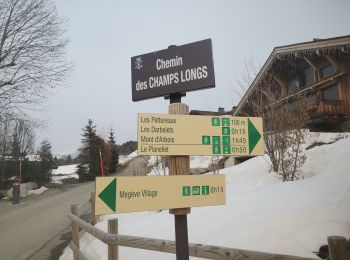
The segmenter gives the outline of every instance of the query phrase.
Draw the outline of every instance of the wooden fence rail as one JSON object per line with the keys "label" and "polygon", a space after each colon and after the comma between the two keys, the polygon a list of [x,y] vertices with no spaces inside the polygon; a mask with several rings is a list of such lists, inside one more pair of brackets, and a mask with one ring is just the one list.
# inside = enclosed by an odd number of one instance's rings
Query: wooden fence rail
{"label": "wooden fence rail", "polygon": [[[81,229],[95,237],[101,241],[109,245],[123,246],[128,247],[142,249],[175,254],[176,250],[174,241],[150,238],[123,235],[107,233],[97,228],[82,220],[74,214],[69,214],[68,216],[72,223],[80,227]],[[294,256],[268,253],[237,249],[215,246],[189,243],[189,256],[199,257],[207,259],[224,259],[247,260],[258,259],[265,260],[269,259],[290,260],[314,260],[317,258],[309,258]],[[74,253],[74,255],[80,259],[88,259],[78,250],[80,249],[73,244],[71,247]],[[117,255],[109,255],[108,259],[117,259]]]}

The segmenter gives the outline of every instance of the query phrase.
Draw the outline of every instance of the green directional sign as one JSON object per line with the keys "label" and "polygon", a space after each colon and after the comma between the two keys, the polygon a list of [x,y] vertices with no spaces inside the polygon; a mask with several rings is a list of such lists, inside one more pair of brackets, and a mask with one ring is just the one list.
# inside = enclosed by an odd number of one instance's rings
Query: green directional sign
{"label": "green directional sign", "polygon": [[263,155],[264,150],[262,118],[256,117],[209,116],[181,115],[147,114],[139,114],[138,119],[138,155],[215,155],[238,156],[252,156]]}
{"label": "green directional sign", "polygon": [[98,196],[111,210],[115,212],[116,210],[116,193],[117,181],[115,177],[108,185]]}
{"label": "green directional sign", "polygon": [[220,205],[225,204],[226,193],[225,190],[225,175],[208,175],[204,176],[194,175],[178,175],[176,176],[148,176],[116,177],[96,177],[95,215],[100,215],[117,213],[143,211],[165,209],[170,209],[203,206]]}

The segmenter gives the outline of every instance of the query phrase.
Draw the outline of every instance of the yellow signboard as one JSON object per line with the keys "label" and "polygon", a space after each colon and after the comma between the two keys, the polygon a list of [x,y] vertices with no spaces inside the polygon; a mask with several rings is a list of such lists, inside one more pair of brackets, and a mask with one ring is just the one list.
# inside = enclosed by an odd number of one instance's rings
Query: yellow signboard
{"label": "yellow signboard", "polygon": [[96,182],[95,215],[130,212],[176,208],[195,207],[202,206],[221,205],[225,204],[226,195],[225,182],[225,175],[176,175],[174,176],[144,176],[122,177],[97,177]]}
{"label": "yellow signboard", "polygon": [[256,117],[209,116],[185,115],[151,114],[138,114],[138,155],[216,155],[239,156],[250,156],[263,155],[264,151],[262,134],[263,134],[262,118]]}

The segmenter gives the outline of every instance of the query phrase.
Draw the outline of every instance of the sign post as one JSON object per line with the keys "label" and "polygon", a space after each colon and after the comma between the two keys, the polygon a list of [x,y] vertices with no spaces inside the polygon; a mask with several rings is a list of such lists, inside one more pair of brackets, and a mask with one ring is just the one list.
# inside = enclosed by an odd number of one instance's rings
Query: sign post
{"label": "sign post", "polygon": [[[175,224],[175,232],[176,252],[176,256],[177,260],[188,260],[189,258],[188,235],[187,216],[190,212],[190,208],[182,208],[178,209],[170,209],[169,212],[170,214],[174,214]],[[189,155],[185,156],[172,156],[168,158],[169,175],[190,175],[190,166]],[[169,114],[182,114],[186,115],[189,114],[189,107],[185,104],[181,103],[181,96],[177,95],[170,95],[170,104],[168,108],[169,110]]]}
{"label": "sign post", "polygon": [[[154,114],[138,114],[138,155],[148,155],[167,156],[169,172],[169,177],[199,178],[203,180],[209,176],[190,176],[189,155],[213,155],[236,156],[249,156],[262,155],[264,151],[262,136],[262,118],[257,118],[206,116],[189,116],[189,107],[181,102],[181,97],[187,95],[185,92],[215,87],[215,81],[212,48],[212,43],[210,39],[179,46],[171,46],[167,49],[132,57],[131,62],[132,88],[132,100],[136,101],[163,96],[170,99],[170,104],[168,108],[168,115]],[[189,260],[187,216],[190,212],[191,204],[182,204],[174,207],[169,207],[169,213],[174,215],[175,221],[176,255],[177,260]],[[195,185],[192,189],[187,186],[183,190],[183,194],[209,195],[209,189],[209,185]],[[107,202],[108,194],[116,191],[116,182],[103,191],[100,198],[110,205],[115,205],[115,200]],[[224,183],[210,191],[216,191],[225,192]],[[96,195],[101,191],[96,190]],[[225,176],[216,176],[220,178]]]}
{"label": "sign post", "polygon": [[[181,97],[187,93],[185,92],[215,87],[215,82],[211,38],[205,40],[179,46],[171,46],[167,49],[151,53],[136,56],[131,58],[132,86],[132,100],[137,101],[145,99],[163,96],[170,99],[169,114],[188,114],[189,110],[188,106],[181,103]],[[190,208],[185,208],[181,209],[171,209],[170,213],[175,215],[176,251],[177,259],[189,259],[187,227],[187,218],[186,214],[190,214]],[[180,156],[175,156],[169,157],[169,175],[189,175],[189,155],[183,154]]]}
{"label": "sign post", "polygon": [[19,182],[22,183],[22,159],[19,159],[19,164],[20,162],[19,167]]}
{"label": "sign post", "polygon": [[102,150],[100,146],[99,149],[99,157],[100,161],[101,175],[103,178],[105,176],[104,171],[103,163],[102,154]]}

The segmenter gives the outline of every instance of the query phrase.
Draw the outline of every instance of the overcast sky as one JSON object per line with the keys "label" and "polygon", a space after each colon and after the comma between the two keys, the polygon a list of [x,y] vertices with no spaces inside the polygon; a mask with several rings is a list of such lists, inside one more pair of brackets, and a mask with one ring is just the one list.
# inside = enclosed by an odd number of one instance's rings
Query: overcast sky
{"label": "overcast sky", "polygon": [[55,0],[60,15],[68,18],[68,29],[67,36],[70,41],[67,51],[69,60],[73,61],[75,65],[74,72],[65,87],[57,89],[55,95],[48,99],[49,110],[40,112],[40,118],[49,120],[48,126],[36,135],[39,142],[46,137],[51,142],[55,153],[73,153],[80,147],[82,129],[90,118],[97,124],[99,136],[108,137],[109,128],[115,129],[118,144],[130,140],[137,140],[137,113],[167,113],[169,101],[162,98],[151,99],[146,101],[131,102],[131,80],[130,57],[163,49],[173,44],[180,45],[210,38],[212,39],[216,88],[188,93],[183,102],[189,105],[190,109],[215,110],[220,106],[228,110],[241,99],[233,90],[239,88],[237,82],[244,71],[244,63],[252,57],[261,65],[266,60],[274,47],[308,41],[314,38],[327,38],[350,34],[350,0],[331,1],[310,0],[276,1],[192,0],[167,1],[163,0],[118,1],[114,0]]}

